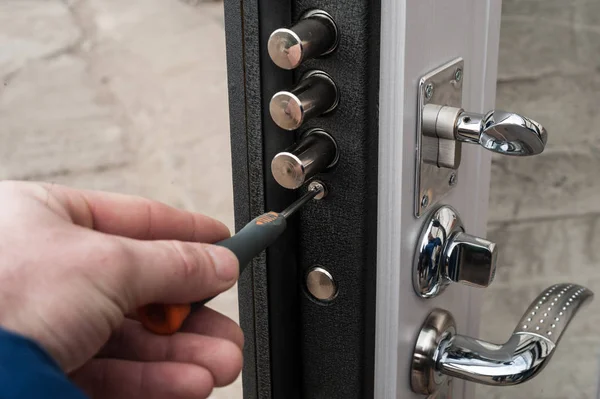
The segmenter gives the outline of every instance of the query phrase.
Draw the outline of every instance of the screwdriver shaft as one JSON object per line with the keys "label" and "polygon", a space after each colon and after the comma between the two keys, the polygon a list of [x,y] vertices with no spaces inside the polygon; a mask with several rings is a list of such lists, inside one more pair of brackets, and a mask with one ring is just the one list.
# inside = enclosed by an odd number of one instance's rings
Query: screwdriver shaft
{"label": "screwdriver shaft", "polygon": [[324,191],[325,187],[321,184],[316,184],[306,193],[301,197],[280,213],[286,219],[288,218],[308,202]]}

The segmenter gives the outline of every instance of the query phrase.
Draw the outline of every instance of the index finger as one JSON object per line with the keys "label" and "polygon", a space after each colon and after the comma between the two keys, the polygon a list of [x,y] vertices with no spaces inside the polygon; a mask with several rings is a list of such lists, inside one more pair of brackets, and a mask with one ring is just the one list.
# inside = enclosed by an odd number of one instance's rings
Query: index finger
{"label": "index finger", "polygon": [[51,195],[58,200],[76,224],[104,233],[142,240],[174,240],[213,243],[228,238],[230,234],[229,229],[221,222],[204,215],[177,209],[162,203],[140,197],[121,194],[89,190],[79,190],[59,185],[42,183],[47,195]]}

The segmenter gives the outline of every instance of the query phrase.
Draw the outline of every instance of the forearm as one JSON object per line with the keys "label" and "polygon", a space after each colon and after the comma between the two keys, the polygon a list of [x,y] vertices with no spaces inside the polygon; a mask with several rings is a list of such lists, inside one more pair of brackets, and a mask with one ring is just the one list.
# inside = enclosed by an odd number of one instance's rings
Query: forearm
{"label": "forearm", "polygon": [[76,387],[62,371],[54,360],[34,342],[26,338],[0,328],[0,398],[5,399],[45,399],[50,398],[73,399],[86,399],[85,395]]}

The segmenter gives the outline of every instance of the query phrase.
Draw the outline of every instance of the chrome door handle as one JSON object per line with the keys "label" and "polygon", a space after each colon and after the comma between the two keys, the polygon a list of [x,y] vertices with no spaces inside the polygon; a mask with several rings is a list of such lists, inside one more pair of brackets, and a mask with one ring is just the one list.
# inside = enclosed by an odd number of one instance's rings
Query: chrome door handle
{"label": "chrome door handle", "polygon": [[463,86],[467,73],[463,59],[459,57],[423,75],[419,81],[419,88],[417,92],[417,124],[415,190],[415,216],[419,217],[425,214],[434,204],[438,204],[461,181],[460,170],[463,143],[478,144],[486,149],[503,155],[516,156],[530,156],[542,153],[546,147],[548,136],[546,129],[539,123],[516,113],[494,110],[482,114],[463,110]]}
{"label": "chrome door handle", "polygon": [[435,309],[429,314],[418,336],[413,355],[411,371],[411,386],[414,392],[424,394],[434,394],[448,376],[488,385],[506,386],[519,384],[527,381],[536,376],[547,365],[568,325],[578,311],[580,307],[593,298],[593,292],[582,286],[564,283],[552,286],[542,292],[531,304],[522,317],[508,341],[500,345],[456,334],[456,326],[453,316],[445,310]]}
{"label": "chrome door handle", "polygon": [[492,110],[485,114],[466,112],[460,108],[430,104],[424,106],[423,117],[423,134],[428,136],[471,143],[476,143],[489,150],[503,155],[526,156],[542,153],[547,142],[547,132],[542,125],[526,117],[513,113],[497,110]]}
{"label": "chrome door handle", "polygon": [[478,287],[486,287],[491,284],[495,276],[497,255],[496,243],[465,233],[463,224],[457,212],[451,207],[446,205],[440,207],[429,215],[417,245],[413,270],[413,285],[417,294],[424,298],[430,298],[439,295],[452,281]]}

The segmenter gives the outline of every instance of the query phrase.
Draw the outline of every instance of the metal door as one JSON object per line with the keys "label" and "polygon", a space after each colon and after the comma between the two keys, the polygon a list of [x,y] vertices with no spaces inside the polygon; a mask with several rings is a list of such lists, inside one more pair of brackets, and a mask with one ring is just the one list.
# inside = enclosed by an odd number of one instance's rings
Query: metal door
{"label": "metal door", "polygon": [[[309,203],[291,223],[287,233],[254,262],[253,269],[240,278],[240,320],[246,336],[244,375],[244,398],[345,398],[423,398],[410,380],[416,341],[425,319],[436,307],[453,314],[458,332],[469,337],[477,337],[481,297],[486,289],[453,283],[428,298],[418,295],[414,279],[416,250],[425,226],[440,206],[451,206],[470,235],[485,237],[491,153],[478,145],[456,145],[458,138],[447,139],[442,111],[433,118],[438,142],[451,147],[451,160],[442,159],[440,143],[434,167],[424,161],[430,121],[425,115],[425,104],[456,107],[451,128],[472,120],[457,109],[461,108],[476,116],[494,108],[501,7],[501,0],[348,0],[337,2],[322,0],[225,0],[230,113],[236,218],[237,228],[265,210],[281,210],[317,179],[329,189],[325,199]],[[431,398],[474,398],[474,385],[463,378],[444,379]],[[336,156],[317,166],[303,161],[308,139],[335,141]],[[490,145],[496,152],[540,152],[545,144],[545,131],[537,149],[522,142],[506,147]],[[294,180],[282,180],[273,160],[283,155],[295,165]],[[279,28],[286,28],[284,41],[270,47]],[[564,287],[574,298],[587,297],[583,289]],[[498,122],[486,114],[486,128]],[[538,128],[524,117],[523,128]],[[281,60],[276,59],[283,46],[287,52]],[[552,289],[539,300],[545,302]],[[499,128],[497,138],[507,132]],[[460,140],[473,143],[472,136]],[[486,254],[494,251],[490,242]]]}

